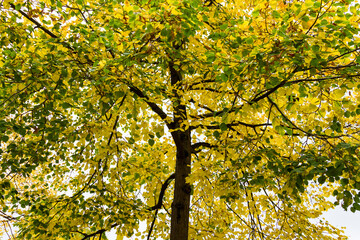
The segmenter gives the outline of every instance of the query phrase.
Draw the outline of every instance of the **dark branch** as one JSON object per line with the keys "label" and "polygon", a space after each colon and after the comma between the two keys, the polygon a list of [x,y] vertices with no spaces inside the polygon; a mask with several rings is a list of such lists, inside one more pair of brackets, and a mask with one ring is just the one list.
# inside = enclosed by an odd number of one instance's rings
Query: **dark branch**
{"label": "dark branch", "polygon": [[154,112],[163,120],[165,120],[167,118],[167,114],[156,104],[150,101],[148,96],[147,96],[138,88],[134,86],[129,86],[130,91],[134,93],[145,101]]}
{"label": "dark branch", "polygon": [[251,105],[252,104],[258,102],[258,101],[267,97],[281,87],[282,87],[288,84],[291,84],[303,82],[312,82],[328,80],[334,79],[345,78],[359,77],[360,75],[360,74],[357,74],[353,75],[344,75],[331,77],[319,78],[313,79],[309,78],[301,79],[290,81],[285,80],[280,83],[274,87],[270,89],[265,89],[267,90],[262,91],[256,95],[255,96],[252,100],[249,101]]}
{"label": "dark branch", "polygon": [[196,104],[200,107],[212,113],[215,111],[210,108],[206,106],[196,102],[192,97],[189,101],[191,103]]}
{"label": "dark branch", "polygon": [[[278,89],[283,86],[288,82],[287,80],[283,80],[283,81],[274,87],[273,88],[264,90],[255,95],[255,97],[251,100],[248,103],[251,105],[257,102],[262,99],[266,98],[267,97]],[[237,111],[241,109],[244,105],[242,105],[238,107],[234,107],[230,110],[225,111],[223,110],[219,111],[215,111],[211,113],[208,113],[195,116],[190,116],[196,119],[203,118],[211,117],[215,117],[224,114],[225,112],[229,113]],[[295,70],[292,72],[295,72],[296,68]]]}
{"label": "dark branch", "polygon": [[222,91],[214,88],[208,87],[203,87],[205,88],[198,87],[200,88],[194,88],[190,90],[195,91],[208,91],[218,93],[224,93],[224,92],[229,94],[233,94],[233,95],[237,94],[236,92],[226,91]]}
{"label": "dark branch", "polygon": [[[43,26],[39,22],[32,18],[27,14],[23,11],[19,9],[20,10],[17,10],[14,4],[10,4],[10,5],[13,9],[17,11],[23,16],[36,25],[36,27],[42,30],[43,31],[52,38],[56,39],[60,39],[57,35],[53,33],[49,30]],[[62,41],[60,43],[64,45],[67,48],[73,51],[75,50],[67,43]]]}
{"label": "dark branch", "polygon": [[198,115],[189,115],[193,118],[196,119],[212,117],[216,117],[226,113],[230,113],[235,112],[241,109],[244,105],[240,105],[242,106],[234,107],[230,110],[228,110],[214,111],[210,113],[206,113]]}
{"label": "dark branch", "polygon": [[6,221],[14,221],[19,219],[8,215],[4,212],[0,210],[0,215],[1,217],[6,219]]}
{"label": "dark branch", "polygon": [[[280,88],[286,85],[289,85],[304,82],[318,82],[322,81],[329,80],[344,78],[349,78],[360,77],[360,74],[354,74],[352,75],[342,75],[330,77],[318,78],[309,78],[299,79],[291,81],[284,80],[274,87],[269,89],[266,89],[262,91],[255,95],[253,99],[248,102],[251,105],[257,102],[262,99],[267,98],[271,94]],[[225,113],[231,113],[239,110],[245,105],[240,105],[242,106],[235,107],[230,110],[224,111],[226,110],[216,111],[211,111],[211,109],[206,108],[204,108],[212,112],[198,115],[191,115],[192,118],[197,119],[212,117],[216,117],[221,115]],[[297,72],[298,70],[296,69],[292,72]],[[253,126],[248,125],[251,127]]]}
{"label": "dark branch", "polygon": [[[80,240],[85,240],[91,238],[91,237],[95,237],[96,235],[100,235],[101,238],[101,236],[104,232],[109,231],[105,229],[101,229],[95,232],[90,234],[86,234],[79,231],[74,231],[77,232],[83,235],[84,237]],[[111,224],[110,229],[115,227],[119,225],[119,224],[116,223],[112,225]]]}
{"label": "dark branch", "polygon": [[266,89],[266,90],[259,92],[261,93],[256,94],[254,98],[253,99],[249,101],[251,106],[254,103],[258,102],[258,101],[267,97],[272,93],[276,91],[278,89],[283,86],[288,82],[287,80],[283,80],[283,81],[279,83],[279,84],[274,87],[270,89]]}
{"label": "dark branch", "polygon": [[196,153],[200,151],[201,150],[195,150],[201,147],[209,148],[213,148],[217,146],[213,145],[212,145],[206,142],[199,142],[197,143],[191,145],[191,146],[193,150],[193,153]]}
{"label": "dark branch", "polygon": [[360,50],[360,48],[357,48],[348,52],[346,52],[333,58],[328,61],[329,62],[333,61],[344,56]]}
{"label": "dark branch", "polygon": [[172,179],[175,179],[175,173],[174,173],[170,175],[168,179],[166,179],[164,183],[162,185],[158,200],[158,203],[154,206],[148,209],[151,210],[156,210],[154,216],[153,220],[150,227],[147,239],[148,240],[150,239],[152,231],[154,227],[158,212],[158,210],[162,207],[163,199],[165,192]]}
{"label": "dark branch", "polygon": [[317,78],[314,79],[310,78],[300,79],[287,82],[289,84],[291,84],[303,82],[313,82],[329,80],[337,79],[342,78],[347,78],[360,77],[360,74],[356,74],[354,75],[349,75],[335,76],[331,77]]}
{"label": "dark branch", "polygon": [[[321,70],[337,69],[347,68],[352,67],[358,66],[358,64],[352,63],[345,65],[332,66],[322,67]],[[297,70],[297,72],[307,71],[313,69],[317,67],[309,67],[307,68],[302,68]]]}
{"label": "dark branch", "polygon": [[194,88],[190,90],[197,91],[209,91],[218,93],[222,93],[222,91],[220,91],[220,90],[209,87],[200,88],[202,87],[198,88]]}
{"label": "dark branch", "polygon": [[316,18],[310,27],[305,34],[306,35],[310,32],[313,27],[314,27],[318,20],[319,19],[322,8],[322,1],[321,1],[318,13],[317,14]]}
{"label": "dark branch", "polygon": [[163,198],[166,190],[171,181],[171,180],[175,179],[175,173],[174,173],[170,175],[165,181],[162,185],[158,200],[158,203],[154,206],[149,208],[149,210],[156,210],[161,208],[163,202]]}
{"label": "dark branch", "polygon": [[81,239],[84,240],[90,238],[99,234],[101,235],[107,230],[103,229],[100,229],[102,230],[99,230],[91,234],[87,234],[81,233],[81,234],[85,236]]}
{"label": "dark branch", "polygon": [[[118,122],[119,118],[119,114],[116,118],[115,122],[113,126],[113,131],[112,131],[108,140],[108,141],[107,145],[109,146],[111,142],[112,138],[114,134],[115,129],[116,131],[116,126]],[[121,101],[120,103],[120,107],[122,106],[127,95],[125,93],[125,95]]]}
{"label": "dark branch", "polygon": [[193,83],[189,85],[189,89],[191,90],[195,90],[191,87],[193,87],[200,84],[209,83],[214,83],[217,81],[210,79],[206,80],[201,80],[203,81]]}
{"label": "dark branch", "polygon": [[204,6],[209,7],[213,5],[217,5],[217,4],[216,0],[205,0],[204,2]]}
{"label": "dark branch", "polygon": [[[234,126],[238,126],[240,125],[253,128],[265,126],[270,126],[273,124],[269,123],[255,124],[251,124],[239,121],[236,122],[227,124],[225,125],[229,128]],[[190,126],[190,129],[193,130],[199,127],[209,129],[220,129],[220,126],[218,125],[197,125],[195,126]]]}
{"label": "dark branch", "polygon": [[57,36],[53,33],[41,25],[39,22],[32,18],[27,14],[21,10],[17,10],[14,4],[10,4],[10,5],[13,9],[17,11],[26,18],[32,22],[39,28],[41,29],[47,34],[53,38],[58,38],[58,36]]}
{"label": "dark branch", "polygon": [[150,240],[151,234],[154,227],[158,212],[159,209],[156,209],[153,220],[150,227],[148,235],[147,240]]}

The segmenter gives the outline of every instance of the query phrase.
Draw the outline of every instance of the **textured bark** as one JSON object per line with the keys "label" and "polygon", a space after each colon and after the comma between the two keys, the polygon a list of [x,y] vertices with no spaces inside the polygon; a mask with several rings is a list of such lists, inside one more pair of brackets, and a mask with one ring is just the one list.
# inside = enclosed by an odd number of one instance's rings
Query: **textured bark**
{"label": "textured bark", "polygon": [[185,130],[181,129],[183,122],[187,120],[186,106],[181,103],[181,94],[179,94],[179,90],[181,90],[181,76],[179,72],[175,70],[172,64],[170,64],[171,84],[175,87],[173,103],[174,113],[174,118],[172,124],[173,131],[172,134],[176,147],[177,154],[176,155],[175,183],[174,196],[172,206],[171,225],[170,240],[188,240],[189,220],[189,214],[191,190],[191,185],[186,183],[186,177],[189,176],[191,169],[191,140],[190,129]]}

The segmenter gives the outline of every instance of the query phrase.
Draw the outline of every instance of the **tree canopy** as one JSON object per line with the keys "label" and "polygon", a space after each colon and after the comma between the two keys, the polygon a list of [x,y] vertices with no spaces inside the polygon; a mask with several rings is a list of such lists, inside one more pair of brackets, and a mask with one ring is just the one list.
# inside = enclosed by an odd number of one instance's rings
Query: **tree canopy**
{"label": "tree canopy", "polygon": [[[118,240],[128,236],[132,239],[338,239],[344,235],[325,221],[313,221],[336,204],[355,212],[360,209],[360,162],[359,158],[360,130],[360,73],[359,4],[348,0],[282,0],[203,0],[38,0],[16,1],[2,0],[0,8],[0,210],[1,222],[8,228],[14,225],[13,239],[106,239],[105,232],[116,229]],[[139,228],[140,223],[147,225],[146,229]]]}

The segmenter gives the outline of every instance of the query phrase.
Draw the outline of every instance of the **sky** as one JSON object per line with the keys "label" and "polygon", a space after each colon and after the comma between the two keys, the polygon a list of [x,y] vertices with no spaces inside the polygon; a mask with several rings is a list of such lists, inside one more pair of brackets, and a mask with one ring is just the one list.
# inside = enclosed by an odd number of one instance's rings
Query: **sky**
{"label": "sky", "polygon": [[[326,219],[329,223],[335,227],[340,228],[345,227],[347,228],[343,229],[345,233],[345,235],[349,237],[348,240],[359,240],[360,238],[360,212],[351,213],[353,212],[349,211],[351,210],[345,211],[342,207],[338,206],[328,211],[321,216]],[[116,240],[116,236],[115,231],[111,231],[106,234],[108,238],[108,240]]]}
{"label": "sky", "polygon": [[[360,238],[360,212],[357,212],[353,213],[350,211],[346,211],[341,208],[341,207],[338,206],[334,209],[330,210],[321,216],[323,217],[331,224],[335,227],[339,228],[344,227],[346,227],[345,231],[345,235],[349,236],[348,240],[359,240]],[[106,233],[108,240],[116,240],[116,236],[115,231],[111,231]],[[3,240],[9,239],[5,236],[0,236],[1,237],[5,237]]]}
{"label": "sky", "polygon": [[[359,240],[360,238],[360,212],[358,212],[352,213],[350,210],[346,211],[339,206],[338,206],[334,209],[330,210],[324,214],[323,215],[324,218],[331,224],[335,227],[339,228],[344,227],[346,227],[345,231],[345,235],[349,236],[348,240]],[[111,240],[113,239],[108,239]]]}

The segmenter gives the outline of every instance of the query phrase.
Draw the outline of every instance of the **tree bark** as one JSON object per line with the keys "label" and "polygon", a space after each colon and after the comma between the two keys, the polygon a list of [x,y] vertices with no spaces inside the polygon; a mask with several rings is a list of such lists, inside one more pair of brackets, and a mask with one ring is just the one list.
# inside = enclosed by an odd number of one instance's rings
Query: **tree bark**
{"label": "tree bark", "polygon": [[174,199],[172,204],[171,225],[170,240],[188,240],[189,224],[189,216],[190,204],[191,188],[190,184],[186,183],[186,177],[188,177],[191,171],[191,137],[189,128],[185,129],[183,123],[187,121],[186,106],[181,101],[181,83],[182,79],[179,71],[175,70],[173,65],[171,62],[169,65],[171,77],[171,84],[174,88],[173,110],[174,116],[171,128],[175,130],[171,133],[175,143],[177,152],[176,156],[175,179]]}

